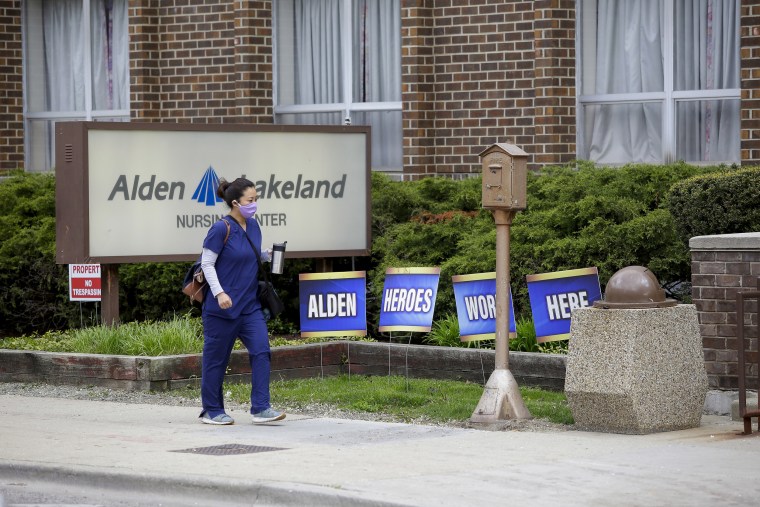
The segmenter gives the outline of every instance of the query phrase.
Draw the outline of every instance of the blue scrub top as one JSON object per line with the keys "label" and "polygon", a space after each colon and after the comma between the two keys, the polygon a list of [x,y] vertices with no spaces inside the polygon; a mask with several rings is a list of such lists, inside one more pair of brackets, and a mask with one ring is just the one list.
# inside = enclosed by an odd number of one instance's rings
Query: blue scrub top
{"label": "blue scrub top", "polygon": [[244,235],[247,233],[253,242],[255,248],[260,249],[262,238],[260,227],[257,221],[252,217],[246,221],[246,231],[232,217],[225,218],[230,224],[229,237],[225,245],[224,239],[227,233],[227,228],[223,219],[212,225],[203,244],[203,248],[208,249],[218,254],[215,267],[220,284],[224,292],[228,294],[232,301],[232,307],[228,309],[221,309],[216,300],[209,292],[209,297],[204,298],[202,310],[204,314],[216,316],[228,319],[234,319],[241,315],[249,314],[260,308],[258,296],[258,264],[256,255]]}

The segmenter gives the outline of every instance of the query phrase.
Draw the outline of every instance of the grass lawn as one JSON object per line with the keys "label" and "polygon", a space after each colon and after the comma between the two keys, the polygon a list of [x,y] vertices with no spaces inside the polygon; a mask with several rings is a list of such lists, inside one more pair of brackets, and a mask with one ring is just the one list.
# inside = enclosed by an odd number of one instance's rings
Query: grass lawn
{"label": "grass lawn", "polygon": [[[341,375],[321,378],[275,381],[271,382],[271,398],[275,408],[287,407],[290,411],[305,410],[314,405],[333,407],[341,410],[391,416],[403,421],[419,420],[440,423],[468,421],[483,394],[483,387],[475,383],[446,380],[415,379],[398,376],[379,376]],[[558,424],[572,424],[573,420],[564,393],[524,387],[520,391],[526,406],[534,418],[546,420]],[[227,398],[231,401],[242,404],[249,404],[250,384],[225,384],[224,389]],[[171,392],[183,396],[199,398],[198,388]]]}
{"label": "grass lawn", "polygon": [[[295,411],[318,405],[348,411],[391,416],[404,421],[418,420],[443,423],[469,420],[483,393],[483,386],[474,383],[443,380],[416,379],[397,376],[343,376],[272,382],[271,388],[273,405]],[[175,354],[200,353],[202,349],[202,332],[200,319],[188,318],[176,318],[168,322],[127,323],[116,327],[95,327],[50,333],[40,336],[9,338],[0,341],[0,348],[105,354],[157,356]],[[559,424],[572,424],[573,420],[564,393],[521,387],[521,393],[526,406],[534,418],[543,419]],[[224,387],[230,400],[239,403],[249,403],[250,386],[245,384],[229,384]],[[321,339],[290,341],[273,338],[271,346],[308,343]],[[199,389],[171,391],[172,394],[199,399]]]}

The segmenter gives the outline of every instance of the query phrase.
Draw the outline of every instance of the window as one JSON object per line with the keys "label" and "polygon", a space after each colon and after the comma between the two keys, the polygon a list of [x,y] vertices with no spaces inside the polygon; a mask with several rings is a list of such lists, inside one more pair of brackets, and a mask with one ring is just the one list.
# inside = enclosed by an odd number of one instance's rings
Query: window
{"label": "window", "polygon": [[24,3],[24,95],[26,168],[31,171],[51,170],[54,165],[54,125],[57,120],[69,121],[80,120],[129,121],[128,94],[128,33],[127,0],[29,0]]}
{"label": "window", "polygon": [[600,163],[667,162],[682,160],[693,163],[739,162],[740,158],[740,73],[739,0],[578,0],[576,4],[580,29],[578,37],[579,70],[577,76],[578,88],[578,157]]}
{"label": "window", "polygon": [[400,11],[400,0],[279,0],[273,3],[275,19],[275,65],[274,110],[276,123],[293,124],[372,125],[372,166],[374,170],[399,171],[402,165]]}

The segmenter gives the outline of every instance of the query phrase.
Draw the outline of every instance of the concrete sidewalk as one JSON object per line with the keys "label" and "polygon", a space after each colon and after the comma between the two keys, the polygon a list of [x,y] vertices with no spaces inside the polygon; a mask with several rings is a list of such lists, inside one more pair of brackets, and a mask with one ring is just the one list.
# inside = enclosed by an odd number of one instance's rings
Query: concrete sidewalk
{"label": "concrete sidewalk", "polygon": [[[196,407],[163,406],[2,395],[0,401],[0,486],[6,506],[28,502],[39,491],[53,491],[61,498],[105,505],[363,505],[459,506],[492,503],[539,506],[572,505],[753,505],[760,496],[760,436],[741,436],[742,425],[723,416],[704,416],[701,428],[639,436],[567,431],[526,432],[494,431],[305,417],[290,414],[282,423],[253,426],[244,412],[231,412],[238,422],[232,426],[209,426],[198,423]],[[229,446],[246,454],[200,454],[205,447]]]}

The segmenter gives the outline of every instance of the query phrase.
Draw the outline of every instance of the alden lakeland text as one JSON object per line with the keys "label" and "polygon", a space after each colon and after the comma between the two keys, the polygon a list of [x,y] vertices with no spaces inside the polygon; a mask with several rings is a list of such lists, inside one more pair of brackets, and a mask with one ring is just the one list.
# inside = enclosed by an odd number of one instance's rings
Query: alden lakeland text
{"label": "alden lakeland text", "polygon": [[[347,175],[343,174],[341,178],[334,181],[305,179],[300,173],[295,180],[280,180],[271,175],[268,181],[260,180],[255,182],[258,195],[265,199],[295,199],[342,198],[344,194]],[[176,182],[156,181],[156,175],[151,175],[147,180],[143,179],[138,175],[134,175],[130,184],[126,175],[120,175],[117,180],[108,198],[109,202],[120,196],[124,200],[183,200],[185,191],[185,182]]]}

